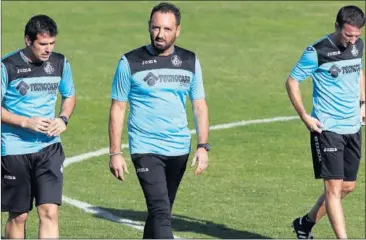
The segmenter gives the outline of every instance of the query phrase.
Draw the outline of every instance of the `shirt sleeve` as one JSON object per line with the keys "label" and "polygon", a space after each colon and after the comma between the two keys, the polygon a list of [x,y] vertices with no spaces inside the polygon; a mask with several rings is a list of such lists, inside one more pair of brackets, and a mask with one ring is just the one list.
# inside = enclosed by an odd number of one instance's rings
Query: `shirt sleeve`
{"label": "shirt sleeve", "polygon": [[317,70],[318,66],[318,60],[317,53],[314,47],[310,46],[306,48],[301,57],[292,71],[290,75],[290,77],[291,77],[301,83],[313,73]]}
{"label": "shirt sleeve", "polygon": [[112,87],[112,91],[111,98],[118,101],[128,101],[128,97],[130,92],[131,84],[131,76],[130,67],[127,59],[124,55],[119,61],[113,80]]}
{"label": "shirt sleeve", "polygon": [[8,84],[8,76],[6,68],[4,64],[2,62],[1,64],[1,101],[2,101],[4,97],[7,90]]}
{"label": "shirt sleeve", "polygon": [[64,61],[64,65],[61,79],[59,87],[59,91],[61,95],[63,98],[67,98],[71,97],[75,95],[75,91],[72,74],[71,67],[69,62],[65,57]]}
{"label": "shirt sleeve", "polygon": [[205,97],[205,93],[203,83],[202,71],[200,63],[197,57],[196,56],[195,65],[195,73],[193,77],[192,81],[190,85],[189,95],[191,100],[204,99]]}

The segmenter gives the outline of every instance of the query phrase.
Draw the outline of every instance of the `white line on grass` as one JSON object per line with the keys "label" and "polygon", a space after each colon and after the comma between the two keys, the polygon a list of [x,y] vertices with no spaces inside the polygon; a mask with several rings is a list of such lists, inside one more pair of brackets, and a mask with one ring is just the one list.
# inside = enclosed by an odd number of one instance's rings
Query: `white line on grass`
{"label": "white line on grass", "polygon": [[[143,223],[135,221],[128,219],[121,218],[109,212],[96,207],[84,202],[79,201],[65,196],[63,196],[63,201],[67,203],[83,210],[88,213],[90,213],[109,220],[120,223],[124,225],[129,226],[142,231],[143,229]],[[216,125],[210,127],[210,131],[215,130],[226,129],[248,125],[253,124],[258,124],[276,122],[280,122],[294,120],[300,118],[297,116],[283,116],[274,118],[251,120],[246,120],[224,124],[220,124]],[[72,157],[66,159],[64,163],[64,168],[74,163],[80,162],[93,157],[97,157],[103,155],[108,154],[110,148],[104,148],[99,150],[79,155]],[[122,150],[129,146],[126,144],[122,144]],[[189,131],[192,135],[196,133],[194,129]],[[179,238],[178,236],[174,236],[175,238]]]}
{"label": "white line on grass", "polygon": [[[83,202],[63,196],[63,201],[64,201],[85,211],[86,212],[102,218],[105,219],[125,225],[136,229],[142,231],[144,230],[144,224],[140,222],[134,221],[129,219],[121,218],[109,212],[99,208],[91,205],[87,203]],[[183,239],[179,237],[178,236],[174,235],[174,239]]]}
{"label": "white line on grass", "polygon": [[[281,116],[283,117],[279,117],[264,119],[250,120],[246,120],[235,122],[225,124],[221,124],[215,125],[210,127],[210,131],[217,130],[226,129],[243,126],[253,124],[257,124],[284,121],[288,121],[300,118],[297,116]],[[66,159],[64,163],[64,167],[66,167],[70,165],[71,164],[83,161],[89,158],[96,157],[110,153],[109,152],[109,148],[104,148],[96,151],[83,154],[72,157]],[[122,144],[121,148],[123,149],[128,148],[128,144]],[[196,134],[196,133],[195,129],[190,130],[191,135]]]}
{"label": "white line on grass", "polygon": [[[105,148],[92,152],[90,152],[75,156],[74,157],[66,158],[64,162],[64,168],[74,163],[83,161],[90,158],[108,154],[109,152],[109,148]],[[124,149],[128,147],[128,144],[122,144],[120,148]]]}
{"label": "white line on grass", "polygon": [[117,216],[109,212],[93,206],[87,203],[83,202],[63,196],[63,201],[64,201],[83,210],[88,213],[90,213],[108,220],[123,224],[134,228],[142,231],[144,227],[143,223],[133,221],[128,219],[124,219]]}

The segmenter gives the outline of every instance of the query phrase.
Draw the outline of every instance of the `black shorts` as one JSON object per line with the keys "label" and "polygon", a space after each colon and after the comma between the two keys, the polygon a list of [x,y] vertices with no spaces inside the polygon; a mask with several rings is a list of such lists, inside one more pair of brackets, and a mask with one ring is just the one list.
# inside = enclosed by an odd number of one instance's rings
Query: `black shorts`
{"label": "black shorts", "polygon": [[311,141],[311,146],[313,161],[314,174],[316,179],[322,178],[325,179],[342,179],[345,181],[356,181],[361,157],[361,130],[354,134],[339,134],[328,131],[324,131],[320,134],[312,131],[310,135]]}
{"label": "black shorts", "polygon": [[63,164],[65,157],[61,143],[55,143],[47,147],[36,153],[20,155],[13,155],[3,156],[1,160],[1,211],[4,212],[20,212],[18,213],[29,212],[33,207],[33,199],[35,198],[36,202],[36,206],[47,203],[61,205],[62,199],[63,175]]}

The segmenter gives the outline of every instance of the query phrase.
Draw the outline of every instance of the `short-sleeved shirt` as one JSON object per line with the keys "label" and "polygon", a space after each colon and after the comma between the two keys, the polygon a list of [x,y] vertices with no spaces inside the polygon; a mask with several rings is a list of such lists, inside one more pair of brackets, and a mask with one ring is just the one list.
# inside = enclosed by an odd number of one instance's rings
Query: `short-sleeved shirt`
{"label": "short-sleeved shirt", "polygon": [[[68,60],[61,54],[53,52],[48,60],[38,65],[29,63],[26,59],[22,51],[17,51],[7,55],[2,59],[1,68],[2,89],[1,92],[1,105],[8,111],[14,114],[27,117],[42,117],[50,119],[54,119],[55,115],[55,108],[58,92],[65,98],[72,97],[75,93],[71,69]],[[17,126],[1,123],[1,152],[2,156],[11,155],[18,155],[38,152],[49,145],[61,141],[59,136],[54,137],[50,137],[45,134],[37,132]]]}
{"label": "short-sleeved shirt", "polygon": [[290,75],[294,79],[301,82],[311,76],[313,80],[313,107],[311,115],[320,121],[323,127],[322,129],[334,132],[340,134],[350,134],[357,133],[361,127],[360,110],[360,90],[361,69],[363,69],[362,58],[364,44],[360,38],[353,44],[349,44],[346,48],[338,47],[332,33],[306,48]]}
{"label": "short-sleeved shirt", "polygon": [[112,99],[119,101],[128,101],[130,106],[130,113],[128,119],[128,129],[130,153],[153,153],[168,156],[176,156],[189,153],[191,144],[191,138],[188,126],[186,114],[186,97],[189,96],[191,100],[204,99],[205,95],[203,86],[201,66],[197,57],[194,53],[185,49],[175,46],[174,52],[168,56],[160,56],[154,55],[149,46],[144,46],[123,55],[118,64],[113,81],[112,92]]}

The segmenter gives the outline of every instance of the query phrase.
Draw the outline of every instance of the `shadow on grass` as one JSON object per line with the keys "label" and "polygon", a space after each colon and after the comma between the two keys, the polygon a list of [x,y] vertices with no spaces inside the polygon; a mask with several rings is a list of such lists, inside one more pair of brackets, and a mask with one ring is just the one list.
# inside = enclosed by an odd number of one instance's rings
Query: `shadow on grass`
{"label": "shadow on grass", "polygon": [[[229,239],[269,239],[269,237],[265,236],[252,232],[240,230],[233,229],[229,228],[222,224],[218,224],[211,221],[203,220],[198,219],[181,215],[177,215],[173,214],[172,227],[174,232],[178,231],[181,232],[194,232],[199,234],[203,234],[214,238]],[[143,229],[144,223],[148,213],[142,211],[126,210],[108,208],[100,207],[93,207],[94,215],[96,217],[106,219],[112,221],[129,224],[137,228]],[[141,224],[137,224],[133,222],[124,221],[120,219],[130,220],[134,221],[141,222]]]}

